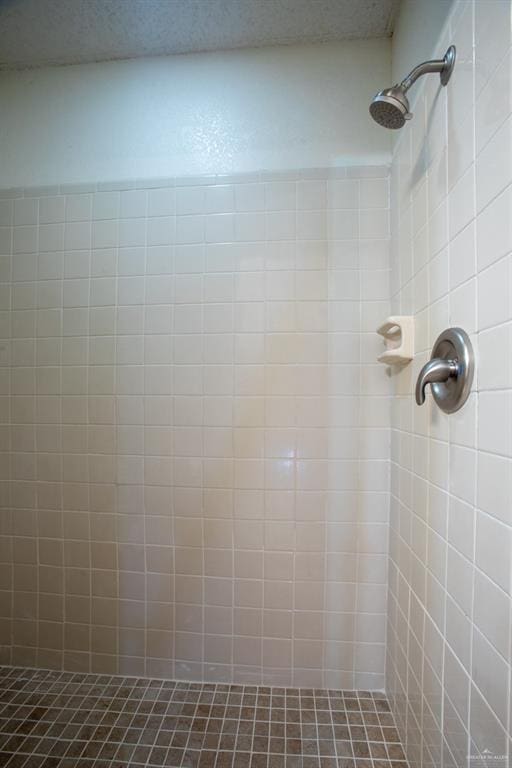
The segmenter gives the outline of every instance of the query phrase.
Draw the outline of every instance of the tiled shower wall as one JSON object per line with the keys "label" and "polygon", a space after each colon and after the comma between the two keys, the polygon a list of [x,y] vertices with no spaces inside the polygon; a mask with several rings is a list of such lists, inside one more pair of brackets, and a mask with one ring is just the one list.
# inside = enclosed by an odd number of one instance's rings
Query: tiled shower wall
{"label": "tiled shower wall", "polygon": [[383,687],[387,566],[389,383],[385,370],[374,363],[378,346],[373,330],[388,311],[388,179],[385,167],[312,172],[20,190],[3,193],[1,203],[1,438],[0,635],[3,662],[78,670],[197,679],[340,687]]}
{"label": "tiled shower wall", "polygon": [[[392,480],[387,688],[407,749],[410,765],[456,767],[509,765],[511,644],[510,637],[512,522],[512,270],[512,134],[511,3],[498,0],[456,2],[436,54],[441,56],[451,42],[457,46],[457,65],[447,89],[440,89],[437,77],[429,76],[420,87],[413,119],[400,135],[392,169],[392,309],[415,316],[417,354],[413,365],[396,375],[392,417]],[[420,366],[428,359],[435,338],[446,327],[458,325],[470,333],[478,360],[472,395],[461,411],[448,417],[430,402],[419,409],[413,402],[414,381]]]}

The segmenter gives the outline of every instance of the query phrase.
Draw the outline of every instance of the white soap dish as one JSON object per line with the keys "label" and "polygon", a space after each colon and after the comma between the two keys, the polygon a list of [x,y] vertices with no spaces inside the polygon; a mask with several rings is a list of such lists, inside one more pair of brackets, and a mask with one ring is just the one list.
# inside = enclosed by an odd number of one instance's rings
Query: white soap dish
{"label": "white soap dish", "polygon": [[414,320],[412,316],[390,316],[377,328],[377,333],[384,338],[386,349],[377,359],[380,362],[391,365],[396,364],[405,364],[411,361],[414,355]]}

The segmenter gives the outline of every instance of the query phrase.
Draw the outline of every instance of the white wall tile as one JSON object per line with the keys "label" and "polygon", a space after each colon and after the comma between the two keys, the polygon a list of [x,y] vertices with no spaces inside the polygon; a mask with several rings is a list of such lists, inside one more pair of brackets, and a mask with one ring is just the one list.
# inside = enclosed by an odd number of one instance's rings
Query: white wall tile
{"label": "white wall tile", "polygon": [[[506,1],[455,2],[438,44],[438,54],[450,43],[457,45],[457,62],[451,83],[443,90],[428,77],[420,87],[414,120],[399,133],[391,171],[392,226],[391,304],[398,311],[416,310],[417,352],[413,375],[394,380],[391,449],[390,575],[387,644],[387,686],[410,764],[460,765],[483,748],[508,758],[510,674],[510,563],[511,403],[512,369],[508,355],[499,351],[511,349],[510,186],[512,179],[512,151],[510,85],[511,5]],[[471,396],[460,411],[445,417],[433,403],[419,410],[413,400],[414,374],[427,358],[437,334],[451,324],[469,331],[476,355],[476,373]],[[439,680],[423,660],[432,657],[432,645],[440,648]],[[439,709],[442,695],[444,716],[436,721],[434,746],[431,711]],[[423,662],[423,677],[415,671]],[[423,286],[429,273],[429,291]],[[411,463],[418,476],[411,478]]]}
{"label": "white wall tile", "polygon": [[[117,633],[122,650],[116,670],[132,655],[141,674],[154,672],[155,637],[164,615],[176,619],[162,664],[175,675],[214,677],[218,650],[211,634],[225,638],[223,679],[265,682],[276,659],[285,666],[283,684],[331,685],[333,665],[343,677],[344,686],[383,687],[388,497],[389,381],[382,366],[374,363],[379,344],[373,330],[389,309],[389,193],[387,169],[373,168],[350,179],[332,179],[329,171],[318,171],[313,179],[264,181],[233,177],[225,185],[205,178],[181,186],[124,188],[71,192],[50,197],[23,197],[0,206],[5,251],[16,255],[4,265],[12,316],[4,329],[13,342],[9,384],[15,437],[11,476],[14,503],[46,511],[40,480],[53,489],[57,514],[65,521],[66,548],[83,548],[83,576],[98,586],[106,569],[97,567],[100,548],[109,548],[119,578],[106,616],[98,616],[95,602],[86,620]],[[350,622],[324,595],[329,584],[330,594],[353,593]],[[329,547],[343,563],[325,577],[324,560]],[[331,637],[324,648],[322,623],[310,619],[325,610]],[[243,655],[236,642],[243,639],[264,653]],[[244,572],[244,588],[233,578],[233,564]],[[336,648],[342,642],[352,649],[341,660]],[[158,592],[158,613],[153,610],[152,590]],[[163,577],[176,582],[161,592]],[[342,497],[328,505],[327,491]],[[142,630],[135,648],[132,632]]]}

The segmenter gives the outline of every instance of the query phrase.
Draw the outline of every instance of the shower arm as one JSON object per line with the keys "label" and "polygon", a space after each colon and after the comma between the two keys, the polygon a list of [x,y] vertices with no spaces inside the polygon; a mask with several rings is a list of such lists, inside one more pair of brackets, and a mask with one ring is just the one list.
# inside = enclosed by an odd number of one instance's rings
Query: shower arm
{"label": "shower arm", "polygon": [[440,59],[429,60],[419,64],[403,79],[399,86],[405,94],[420,76],[431,73],[439,73],[442,86],[447,84],[452,72],[455,60],[455,50],[454,46],[450,46],[444,58]]}
{"label": "shower arm", "polygon": [[415,67],[400,84],[400,88],[403,88],[404,93],[407,92],[417,79],[423,75],[431,73],[441,73],[445,66],[445,60],[431,60],[422,63]]}

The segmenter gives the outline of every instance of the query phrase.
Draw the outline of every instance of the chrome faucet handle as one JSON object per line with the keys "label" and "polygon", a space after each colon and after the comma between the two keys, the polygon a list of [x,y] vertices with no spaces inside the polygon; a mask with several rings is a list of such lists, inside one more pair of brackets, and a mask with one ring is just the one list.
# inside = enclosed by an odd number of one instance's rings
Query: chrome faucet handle
{"label": "chrome faucet handle", "polygon": [[459,368],[457,360],[448,360],[440,358],[433,358],[422,367],[417,380],[415,395],[417,404],[422,405],[425,401],[425,390],[427,385],[432,383],[445,382],[451,377],[457,377]]}
{"label": "chrome faucet handle", "polygon": [[422,405],[425,401],[425,387],[430,384],[435,402],[445,413],[451,413],[459,409],[468,398],[471,388],[474,371],[474,355],[470,340],[466,333],[460,328],[449,328],[439,335],[434,345],[431,358],[422,368],[417,379],[415,394],[417,404]]}

